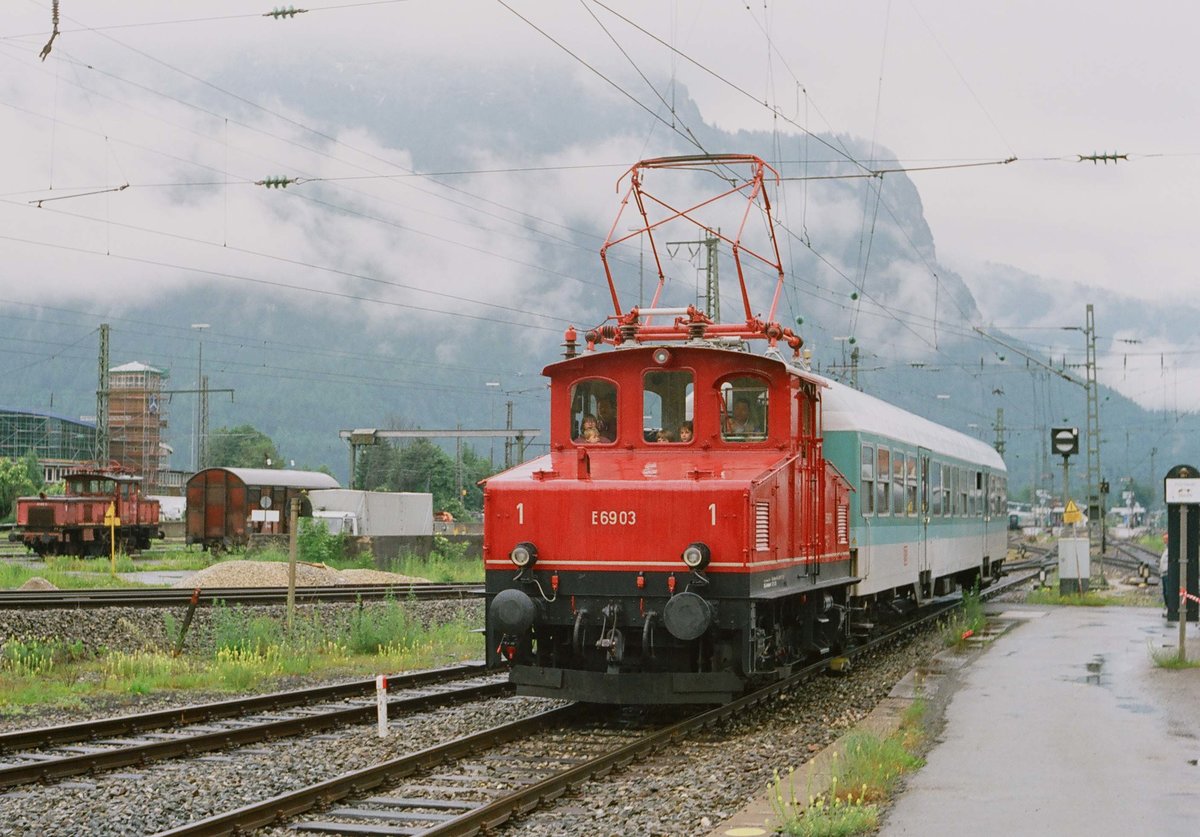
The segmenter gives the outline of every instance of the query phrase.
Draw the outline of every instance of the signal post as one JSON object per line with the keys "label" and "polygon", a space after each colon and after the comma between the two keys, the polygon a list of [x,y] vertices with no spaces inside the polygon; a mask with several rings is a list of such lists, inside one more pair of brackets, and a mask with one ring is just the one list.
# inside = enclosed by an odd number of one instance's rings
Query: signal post
{"label": "signal post", "polygon": [[1188,465],[1178,465],[1169,471],[1164,482],[1168,514],[1168,574],[1160,580],[1166,589],[1167,621],[1179,621],[1179,660],[1185,660],[1186,622],[1200,621],[1200,524],[1200,470]]}

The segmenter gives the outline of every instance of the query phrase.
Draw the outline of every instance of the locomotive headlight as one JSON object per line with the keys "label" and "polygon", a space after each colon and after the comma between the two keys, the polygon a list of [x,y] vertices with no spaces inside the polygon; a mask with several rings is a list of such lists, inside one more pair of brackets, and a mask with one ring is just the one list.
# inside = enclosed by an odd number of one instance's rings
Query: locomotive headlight
{"label": "locomotive headlight", "polygon": [[665,366],[671,359],[671,352],[666,347],[660,347],[653,352],[652,357],[655,363],[661,366]]}
{"label": "locomotive headlight", "polygon": [[683,552],[681,557],[684,564],[691,570],[703,570],[709,563],[711,559],[711,552],[707,545],[701,542],[697,542],[689,545]]}
{"label": "locomotive headlight", "polygon": [[510,559],[515,566],[521,569],[533,566],[536,562],[537,558],[537,549],[532,543],[526,542],[521,542],[510,552]]}

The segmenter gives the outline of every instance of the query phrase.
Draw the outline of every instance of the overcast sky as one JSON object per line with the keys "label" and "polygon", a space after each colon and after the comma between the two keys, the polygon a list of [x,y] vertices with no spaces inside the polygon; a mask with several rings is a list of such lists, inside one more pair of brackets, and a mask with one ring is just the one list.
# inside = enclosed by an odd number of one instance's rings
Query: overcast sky
{"label": "overcast sky", "polygon": [[[937,0],[863,0],[849,3],[712,0],[571,2],[555,0],[409,0],[405,2],[296,4],[312,11],[284,21],[256,16],[267,9],[239,0],[209,0],[204,3],[126,0],[61,0],[61,31],[46,63],[36,57],[50,33],[50,0],[7,0],[0,23],[0,220],[31,238],[106,246],[114,230],[78,229],[64,218],[29,225],[23,203],[58,189],[156,181],[164,175],[127,144],[162,142],[152,120],[166,114],[178,128],[181,116],[147,99],[144,125],[66,87],[83,61],[156,89],[188,87],[153,57],[205,80],[222,71],[234,57],[304,52],[336,73],[338,62],[385,54],[452,56],[467,66],[530,65],[548,73],[573,74],[604,97],[624,96],[597,75],[602,73],[653,110],[660,105],[617,46],[669,97],[673,78],[697,101],[704,119],[723,128],[796,131],[796,125],[875,141],[912,167],[1018,159],[1007,165],[914,172],[941,261],[965,274],[982,262],[1002,262],[1042,276],[1159,300],[1194,294],[1196,187],[1200,179],[1200,104],[1194,41],[1200,26],[1200,6],[1179,1],[1144,4]],[[212,195],[173,218],[183,227],[230,225],[229,212],[255,214],[256,203],[231,210]],[[148,245],[142,255],[216,267],[215,257]],[[298,224],[278,246],[318,258],[310,230]],[[49,257],[40,249],[2,242],[28,268]],[[1079,163],[1076,154],[1125,153],[1130,159],[1108,164]],[[126,265],[124,282],[151,282],[153,272]],[[645,114],[646,148],[665,128]],[[221,162],[172,140],[177,156],[201,155],[217,169]],[[93,214],[113,211],[110,196],[86,206]],[[145,210],[166,223],[176,208]],[[206,89],[191,82],[191,100],[200,102]],[[62,252],[54,272],[70,277]],[[15,293],[11,271],[0,286]],[[1007,325],[1002,312],[989,312],[994,323]],[[355,137],[361,147],[373,149],[371,137]],[[376,149],[396,159],[403,149]],[[814,145],[811,159],[829,159]],[[120,151],[106,137],[123,139]]]}

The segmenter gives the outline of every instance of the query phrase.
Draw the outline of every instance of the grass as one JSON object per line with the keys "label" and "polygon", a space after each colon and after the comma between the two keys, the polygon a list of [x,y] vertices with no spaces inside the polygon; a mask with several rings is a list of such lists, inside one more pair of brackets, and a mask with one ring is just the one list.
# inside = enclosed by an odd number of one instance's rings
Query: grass
{"label": "grass", "polygon": [[986,616],[983,609],[983,603],[977,588],[971,591],[963,590],[963,606],[943,623],[943,641],[946,646],[961,649],[970,637],[979,634],[986,627]]}
{"label": "grass", "polygon": [[128,694],[141,695],[178,690],[238,692],[267,688],[282,675],[337,676],[367,676],[384,672],[427,668],[482,656],[481,639],[464,613],[440,625],[425,627],[407,612],[401,602],[392,601],[334,613],[313,610],[297,620],[289,634],[282,619],[271,619],[252,609],[218,607],[213,614],[213,650],[207,654],[173,657],[169,650],[178,635],[178,622],[172,615],[165,618],[161,637],[148,648],[131,653],[103,650],[88,655],[79,643],[69,646],[54,638],[9,638],[0,649],[0,713],[12,713],[33,705],[81,705],[102,696]]}
{"label": "grass", "polygon": [[1200,659],[1180,659],[1178,650],[1174,649],[1150,647],[1149,652],[1154,663],[1157,667],[1172,670],[1179,670],[1200,668]]}
{"label": "grass", "polygon": [[1043,588],[1030,591],[1026,598],[1026,603],[1041,605],[1061,605],[1091,607],[1114,606],[1143,606],[1144,602],[1139,601],[1134,597],[1120,596],[1095,592],[1090,590],[1082,594],[1074,593],[1062,594],[1052,588]]}
{"label": "grass", "polygon": [[795,791],[795,784],[789,781],[789,791],[785,796],[782,780],[777,775],[772,788],[772,806],[781,826],[782,833],[796,837],[850,837],[875,831],[879,826],[879,804],[889,798],[903,775],[922,766],[924,762],[917,754],[925,739],[924,717],[927,708],[923,699],[917,699],[906,711],[896,732],[884,739],[862,731],[847,735],[841,754],[835,754],[834,769],[830,787],[824,794],[809,794],[807,801],[798,800]]}
{"label": "grass", "polygon": [[44,569],[9,563],[0,564],[0,588],[9,589],[19,588],[32,577],[42,577],[60,589],[142,587],[147,585],[115,578],[110,574],[106,560],[103,572],[84,572],[57,570],[48,567]]}
{"label": "grass", "polygon": [[447,555],[435,550],[426,558],[410,555],[405,556],[398,561],[395,571],[405,575],[424,578],[436,583],[466,583],[481,582],[485,579],[482,560],[478,558],[469,558],[462,555]]}

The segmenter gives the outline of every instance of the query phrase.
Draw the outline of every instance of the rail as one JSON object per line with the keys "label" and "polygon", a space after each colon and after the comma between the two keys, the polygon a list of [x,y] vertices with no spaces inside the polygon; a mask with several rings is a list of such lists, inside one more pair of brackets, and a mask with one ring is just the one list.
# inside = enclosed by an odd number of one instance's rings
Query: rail
{"label": "rail", "polygon": [[[374,692],[374,679],[330,687],[321,687],[151,713],[10,733],[0,737],[6,764],[0,766],[0,788],[77,775],[314,732],[374,718],[377,711],[375,699],[352,700]],[[439,687],[455,678],[481,673],[479,665],[396,676],[388,688],[417,690],[417,694],[388,698],[389,712],[419,711],[467,700],[477,700],[509,694],[513,687],[504,681],[470,682],[445,689]],[[185,728],[130,742],[119,737],[176,727]],[[290,717],[268,714],[254,721],[252,713],[269,713],[305,706]],[[64,747],[63,753],[11,751],[15,748]],[[312,705],[347,700],[352,703],[314,709]],[[214,720],[240,718],[238,722],[222,726]],[[87,746],[64,746],[79,741],[88,741]],[[185,725],[201,725],[189,732]]]}
{"label": "rail", "polygon": [[[158,837],[209,837],[264,827],[352,797],[360,799],[360,805],[382,806],[376,809],[357,807],[328,810],[323,816],[359,820],[355,823],[321,821],[292,823],[292,830],[330,833],[419,834],[425,837],[478,834],[558,797],[591,778],[597,778],[703,728],[737,716],[793,688],[827,668],[830,661],[823,660],[798,670],[784,679],[717,708],[702,711],[591,758],[556,757],[540,746],[537,762],[545,766],[529,772],[530,776],[549,771],[554,775],[512,783],[518,786],[487,802],[406,795],[363,798],[370,790],[436,768],[444,770],[449,762],[518,740],[545,741],[544,730],[582,720],[598,710],[594,707],[575,703],[508,723],[230,811],[159,833]],[[962,605],[960,600],[938,602],[907,623],[852,649],[852,655],[866,653]],[[992,585],[985,594],[993,595],[1006,590],[1013,582]],[[398,824],[405,821],[420,825],[404,827]],[[548,767],[557,762],[563,769]],[[426,787],[427,794],[439,790]]]}
{"label": "rail", "polygon": [[[98,589],[30,590],[0,590],[0,609],[39,609],[125,607],[171,607],[188,605],[192,595],[192,588],[102,588]],[[396,599],[401,600],[466,599],[484,597],[483,586],[476,584],[413,583],[330,586],[298,586],[295,591],[296,603],[354,602],[364,600]],[[232,588],[202,588],[199,599],[201,607],[219,604],[268,605],[284,604],[287,599],[287,587],[236,587]]]}

